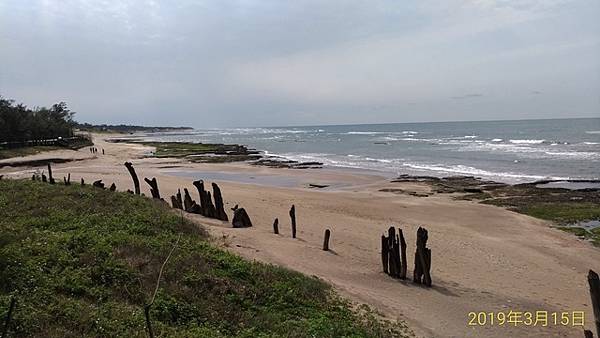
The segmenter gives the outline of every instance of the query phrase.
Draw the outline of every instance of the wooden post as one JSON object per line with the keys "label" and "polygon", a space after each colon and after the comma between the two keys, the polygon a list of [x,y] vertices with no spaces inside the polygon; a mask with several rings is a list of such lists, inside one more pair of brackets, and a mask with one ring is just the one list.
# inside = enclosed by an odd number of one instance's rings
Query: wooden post
{"label": "wooden post", "polygon": [[422,283],[427,286],[431,286],[432,283],[430,273],[431,257],[431,253],[430,249],[426,248],[426,245],[428,237],[428,233],[425,228],[419,227],[417,234],[417,247],[415,255],[415,268],[413,276],[413,281],[416,283]]}
{"label": "wooden post", "polygon": [[588,277],[588,281],[590,290],[590,294],[592,302],[592,306],[595,319],[596,333],[600,338],[600,281],[599,276],[594,270],[589,270]]}
{"label": "wooden post", "polygon": [[178,191],[176,195],[177,202],[177,206],[179,209],[183,209],[183,202],[181,192],[179,188]]}
{"label": "wooden post", "polygon": [[144,178],[145,182],[151,187],[150,191],[153,198],[160,199],[160,193],[158,187],[156,178],[152,178],[152,180],[147,179],[149,178]]}
{"label": "wooden post", "polygon": [[5,338],[9,336],[7,336],[8,330],[12,316],[13,311],[15,306],[16,300],[14,297],[11,297],[10,306],[9,304],[9,309],[5,318],[3,330],[1,335],[0,338]]}
{"label": "wooden post", "polygon": [[251,221],[247,213],[244,208],[238,208],[234,210],[234,215],[232,221],[233,228],[242,228],[251,227],[253,226]]}
{"label": "wooden post", "polygon": [[84,186],[85,185],[84,178],[81,178],[81,186]]}
{"label": "wooden post", "polygon": [[116,191],[116,186],[114,182],[113,182],[109,188],[110,191]]}
{"label": "wooden post", "polygon": [[404,238],[402,229],[398,229],[399,234],[399,238],[401,253],[401,265],[399,277],[401,279],[406,279],[407,267],[406,244],[405,238]]}
{"label": "wooden post", "polygon": [[125,162],[124,164],[128,170],[133,180],[134,184],[135,194],[138,195],[140,194],[140,189],[139,180],[134,168],[131,162]]}
{"label": "wooden post", "polygon": [[279,234],[278,223],[279,223],[278,218],[275,218],[273,225],[273,228],[274,234]]}
{"label": "wooden post", "polygon": [[295,205],[292,205],[291,209],[290,209],[289,213],[291,220],[292,234],[292,238],[296,238],[296,222],[295,209]]}
{"label": "wooden post", "polygon": [[324,237],[323,250],[325,251],[329,251],[329,245],[330,235],[331,233],[329,229],[326,229],[325,232]]}
{"label": "wooden post", "polygon": [[228,221],[228,217],[224,209],[224,204],[220,188],[217,184],[213,182],[212,184],[215,210],[215,217],[220,220],[224,221]]}
{"label": "wooden post", "polygon": [[51,165],[49,162],[47,165],[48,169],[48,173],[49,177],[48,175],[49,183],[51,184],[55,184],[55,180],[53,179]]}
{"label": "wooden post", "polygon": [[594,338],[594,337],[593,333],[589,330],[584,330],[584,337],[587,338]]}
{"label": "wooden post", "polygon": [[95,187],[104,189],[105,187],[103,182],[102,184],[102,180],[97,180],[93,182],[93,186]]}
{"label": "wooden post", "polygon": [[47,179],[45,174],[43,173],[42,172],[41,178],[42,182],[47,182]]}
{"label": "wooden post", "polygon": [[398,275],[399,271],[397,269],[397,265],[395,253],[395,245],[394,245],[396,238],[395,229],[392,225],[388,230],[388,251],[389,275],[394,278],[399,276]]}
{"label": "wooden post", "polygon": [[384,235],[382,233],[381,238],[381,254],[383,269],[384,273],[389,274],[388,264],[389,252],[388,254],[389,249],[388,238]]}

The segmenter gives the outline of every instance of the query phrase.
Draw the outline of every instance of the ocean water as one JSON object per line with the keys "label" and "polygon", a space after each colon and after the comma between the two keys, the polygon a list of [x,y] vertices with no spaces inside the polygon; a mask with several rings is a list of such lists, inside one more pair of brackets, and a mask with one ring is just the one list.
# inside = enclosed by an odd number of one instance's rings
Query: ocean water
{"label": "ocean water", "polygon": [[142,138],[151,140],[232,143],[243,144],[261,151],[268,155],[275,155],[299,161],[321,161],[327,166],[375,170],[390,176],[406,173],[438,176],[461,175],[471,175],[510,183],[527,182],[548,178],[555,179],[600,179],[600,118],[580,119],[529,120],[509,121],[412,123],[286,127],[213,129],[182,132],[147,134]]}

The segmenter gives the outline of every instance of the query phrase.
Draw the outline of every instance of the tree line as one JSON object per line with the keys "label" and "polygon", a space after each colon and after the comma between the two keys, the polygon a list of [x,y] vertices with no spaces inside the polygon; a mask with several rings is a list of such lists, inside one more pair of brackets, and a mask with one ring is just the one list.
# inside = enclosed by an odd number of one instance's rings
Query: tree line
{"label": "tree line", "polygon": [[0,95],[0,143],[7,142],[21,142],[35,140],[51,139],[61,137],[73,137],[73,129],[76,124],[74,120],[75,112],[70,111],[65,102],[61,102],[54,104],[49,108],[45,107],[40,107],[30,108],[22,103],[16,104],[14,100],[4,98]]}

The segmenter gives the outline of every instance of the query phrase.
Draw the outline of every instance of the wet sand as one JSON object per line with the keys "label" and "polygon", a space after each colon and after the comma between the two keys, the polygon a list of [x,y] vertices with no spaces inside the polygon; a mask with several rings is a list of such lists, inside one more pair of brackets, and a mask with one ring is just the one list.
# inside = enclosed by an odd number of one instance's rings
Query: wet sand
{"label": "wet sand", "polygon": [[[257,167],[243,163],[225,164],[186,163],[176,159],[156,159],[143,157],[151,149],[141,145],[105,142],[106,135],[95,135],[96,148],[105,149],[106,155],[87,156],[85,148],[77,152],[63,151],[34,155],[52,158],[59,156],[85,157],[79,161],[53,165],[54,177],[58,180],[70,173],[73,182],[103,179],[107,186],[115,181],[118,191],[133,189],[131,179],[123,164],[127,160],[132,161],[140,178],[156,176],[162,196],[166,199],[180,188],[187,188],[196,200],[198,195],[191,182],[196,178],[215,179],[220,185],[228,209],[237,203],[247,210],[255,226],[247,229],[232,229],[229,224],[197,215],[185,215],[208,228],[215,238],[216,243],[245,257],[288,267],[330,282],[342,294],[357,302],[371,305],[389,318],[405,320],[418,336],[433,337],[582,337],[583,328],[550,324],[546,327],[521,325],[468,326],[468,312],[549,311],[563,312],[586,311],[586,328],[594,326],[586,278],[588,269],[600,270],[600,250],[571,235],[552,228],[546,222],[498,208],[469,201],[458,201],[445,194],[420,197],[378,191],[384,188],[395,188],[418,192],[429,192],[429,187],[416,183],[391,183],[384,176],[345,170],[321,169],[300,170]],[[409,277],[412,273],[417,228],[424,225],[429,231],[429,246],[432,251],[432,289],[424,288],[407,281],[393,280],[381,271],[380,236],[390,225],[402,227],[408,244]],[[2,167],[0,173],[9,178],[30,177],[33,172],[45,167]],[[295,203],[298,222],[298,239],[291,239],[288,210]],[[328,227],[332,232],[329,253],[321,250],[323,233]],[[271,233],[274,217],[279,217],[281,235]],[[331,188],[309,189],[308,183],[329,184]],[[149,188],[142,180],[142,192],[149,196]]]}

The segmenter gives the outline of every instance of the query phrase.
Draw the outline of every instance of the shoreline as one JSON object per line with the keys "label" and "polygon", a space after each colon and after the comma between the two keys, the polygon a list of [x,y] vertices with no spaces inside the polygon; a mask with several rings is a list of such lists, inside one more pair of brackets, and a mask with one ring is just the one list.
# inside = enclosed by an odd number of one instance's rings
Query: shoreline
{"label": "shoreline", "polygon": [[[550,327],[471,327],[467,326],[468,312],[517,310],[586,311],[586,326],[591,327],[593,317],[587,292],[586,270],[597,267],[600,252],[585,241],[550,227],[548,222],[493,206],[454,198],[456,194],[435,194],[425,198],[379,191],[387,188],[411,191],[424,194],[432,191],[431,187],[418,182],[392,182],[384,177],[324,169],[296,170],[259,167],[236,163],[217,164],[187,163],[171,158],[145,158],[148,146],[105,142],[107,135],[94,135],[97,147],[106,149],[106,154],[84,159],[80,161],[53,165],[54,176],[60,179],[69,172],[74,183],[83,177],[87,184],[101,178],[108,185],[114,182],[120,192],[130,189],[133,183],[122,163],[132,161],[140,177],[156,177],[163,196],[175,194],[178,188],[194,189],[191,178],[175,176],[168,171],[200,170],[249,175],[275,175],[292,176],[305,182],[348,184],[338,188],[275,187],[218,180],[228,213],[233,205],[238,204],[247,210],[254,224],[252,228],[232,229],[230,224],[193,214],[184,215],[206,227],[220,245],[245,257],[283,266],[324,279],[352,300],[373,306],[389,318],[402,318],[419,336],[487,336],[491,337],[522,336],[580,335],[582,328],[556,326]],[[405,231],[410,250],[414,249],[416,227],[423,225],[429,230],[432,253],[433,288],[427,289],[392,279],[382,272],[379,252],[380,236],[390,225],[399,226]],[[4,168],[0,172],[11,178],[30,178],[33,171],[44,168]],[[298,216],[298,239],[290,239],[288,211],[292,204],[296,205]],[[332,229],[331,247],[335,253],[325,253],[320,249],[324,228]],[[272,234],[272,224],[275,217],[280,219],[281,235]],[[413,252],[409,252],[409,276],[412,271]],[[142,191],[149,197],[148,186],[142,181]]]}

